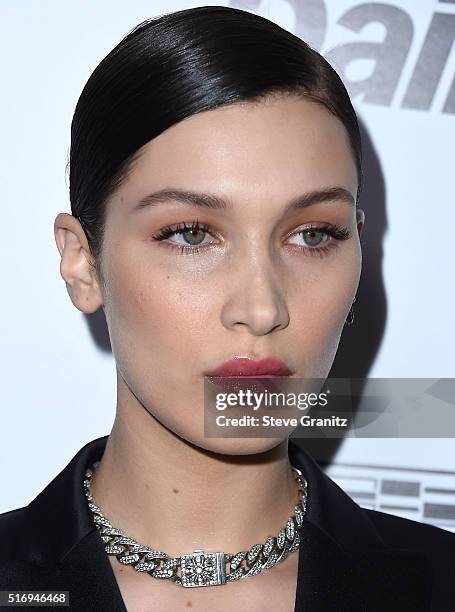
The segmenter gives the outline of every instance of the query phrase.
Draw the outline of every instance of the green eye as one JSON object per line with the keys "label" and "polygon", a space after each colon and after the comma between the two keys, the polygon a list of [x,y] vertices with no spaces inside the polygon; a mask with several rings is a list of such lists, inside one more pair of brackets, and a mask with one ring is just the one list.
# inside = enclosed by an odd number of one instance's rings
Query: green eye
{"label": "green eye", "polygon": [[308,246],[318,246],[324,239],[326,233],[322,231],[314,229],[309,229],[301,232],[305,243]]}
{"label": "green eye", "polygon": [[205,239],[206,231],[200,228],[192,228],[187,231],[181,232],[182,236],[186,242],[191,245],[198,245]]}
{"label": "green eye", "polygon": [[300,252],[307,255],[320,255],[327,252],[335,246],[338,241],[347,240],[351,235],[347,227],[342,227],[332,224],[327,224],[320,226],[311,225],[290,235],[289,243],[301,247]]}
{"label": "green eye", "polygon": [[207,242],[206,238],[213,235],[208,226],[200,224],[197,220],[189,224],[184,223],[173,226],[165,226],[158,232],[152,236],[155,240],[167,242],[169,246],[179,248],[182,252],[189,253],[199,253],[199,244],[203,247],[208,247],[214,242]]}

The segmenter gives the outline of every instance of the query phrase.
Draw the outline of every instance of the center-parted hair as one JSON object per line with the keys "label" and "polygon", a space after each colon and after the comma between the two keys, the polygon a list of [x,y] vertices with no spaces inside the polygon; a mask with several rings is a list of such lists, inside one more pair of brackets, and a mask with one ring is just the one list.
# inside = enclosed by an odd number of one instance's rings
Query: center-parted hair
{"label": "center-parted hair", "polygon": [[71,212],[81,222],[99,273],[107,201],[126,177],[142,146],[171,126],[194,114],[241,101],[259,102],[272,95],[297,94],[323,105],[344,124],[357,168],[360,192],[362,178],[361,139],[356,115],[345,87],[337,73],[321,55],[298,37],[265,18],[239,9],[215,6],[206,6],[173,12],[146,20],[131,30],[99,64],[89,78],[78,100],[72,122],[69,166]]}

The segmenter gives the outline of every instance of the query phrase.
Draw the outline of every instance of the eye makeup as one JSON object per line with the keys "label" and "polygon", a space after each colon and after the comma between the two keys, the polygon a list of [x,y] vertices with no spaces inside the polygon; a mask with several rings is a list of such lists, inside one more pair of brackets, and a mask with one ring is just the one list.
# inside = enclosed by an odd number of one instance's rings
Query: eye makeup
{"label": "eye makeup", "polygon": [[[189,223],[181,223],[162,227],[159,231],[152,235],[152,239],[172,249],[177,249],[183,254],[199,254],[221,242],[203,242],[207,236],[218,238],[217,233],[205,224],[196,220]],[[329,223],[310,223],[286,235],[285,241],[295,237],[303,239],[303,243],[290,243],[305,255],[322,255],[327,253],[341,241],[349,239],[352,234],[347,227]],[[182,238],[183,242],[178,242],[170,239],[176,237]]]}

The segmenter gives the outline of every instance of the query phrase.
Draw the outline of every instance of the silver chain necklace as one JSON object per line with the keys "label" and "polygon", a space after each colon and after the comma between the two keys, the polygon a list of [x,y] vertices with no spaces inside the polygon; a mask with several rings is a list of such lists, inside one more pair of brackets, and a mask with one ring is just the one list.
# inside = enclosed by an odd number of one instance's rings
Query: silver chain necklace
{"label": "silver chain necklace", "polygon": [[[256,575],[265,569],[270,569],[286,559],[288,555],[299,548],[300,532],[306,511],[307,491],[307,482],[300,470],[292,465],[293,474],[298,486],[298,502],[294,509],[294,514],[288,518],[286,525],[279,530],[276,537],[268,537],[264,544],[255,544],[247,551],[242,551],[235,554],[220,552],[211,552],[198,549],[189,554],[183,554],[179,557],[172,557],[165,553],[140,544],[125,534],[121,529],[113,527],[106,517],[102,514],[93,497],[90,488],[92,476],[100,462],[96,461],[85,473],[84,489],[95,524],[101,536],[107,554],[115,556],[121,564],[133,566],[136,571],[145,572],[155,578],[172,580],[176,585],[187,587],[195,587],[214,586]],[[225,570],[229,562],[229,572]]]}

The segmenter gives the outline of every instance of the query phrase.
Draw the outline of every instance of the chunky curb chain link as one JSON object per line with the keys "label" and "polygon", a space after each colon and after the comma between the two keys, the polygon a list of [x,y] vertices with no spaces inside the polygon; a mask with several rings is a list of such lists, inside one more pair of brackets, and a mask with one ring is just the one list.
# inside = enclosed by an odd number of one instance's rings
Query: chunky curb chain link
{"label": "chunky curb chain link", "polygon": [[[270,569],[287,558],[293,552],[299,548],[300,540],[300,532],[306,511],[307,493],[307,482],[300,470],[291,465],[298,487],[299,502],[294,506],[294,513],[287,521],[286,525],[279,530],[276,537],[268,537],[264,544],[255,544],[247,551],[242,551],[235,554],[195,551],[190,555],[183,555],[179,557],[172,557],[165,553],[140,544],[125,534],[121,529],[113,527],[107,518],[103,516],[92,495],[90,487],[92,475],[100,462],[95,462],[92,467],[85,470],[84,489],[95,524],[101,536],[107,554],[116,556],[119,562],[125,565],[131,565],[137,572],[145,572],[157,579],[168,579],[180,586],[205,586],[222,584],[255,575],[266,569]],[[222,578],[214,578],[215,564],[222,565]],[[178,574],[185,564],[185,577]],[[193,582],[186,577],[187,572],[192,574]],[[229,572],[225,572],[225,563],[229,564]],[[221,561],[215,560],[215,555],[221,555]],[[187,562],[190,557],[195,559],[194,563]]]}

